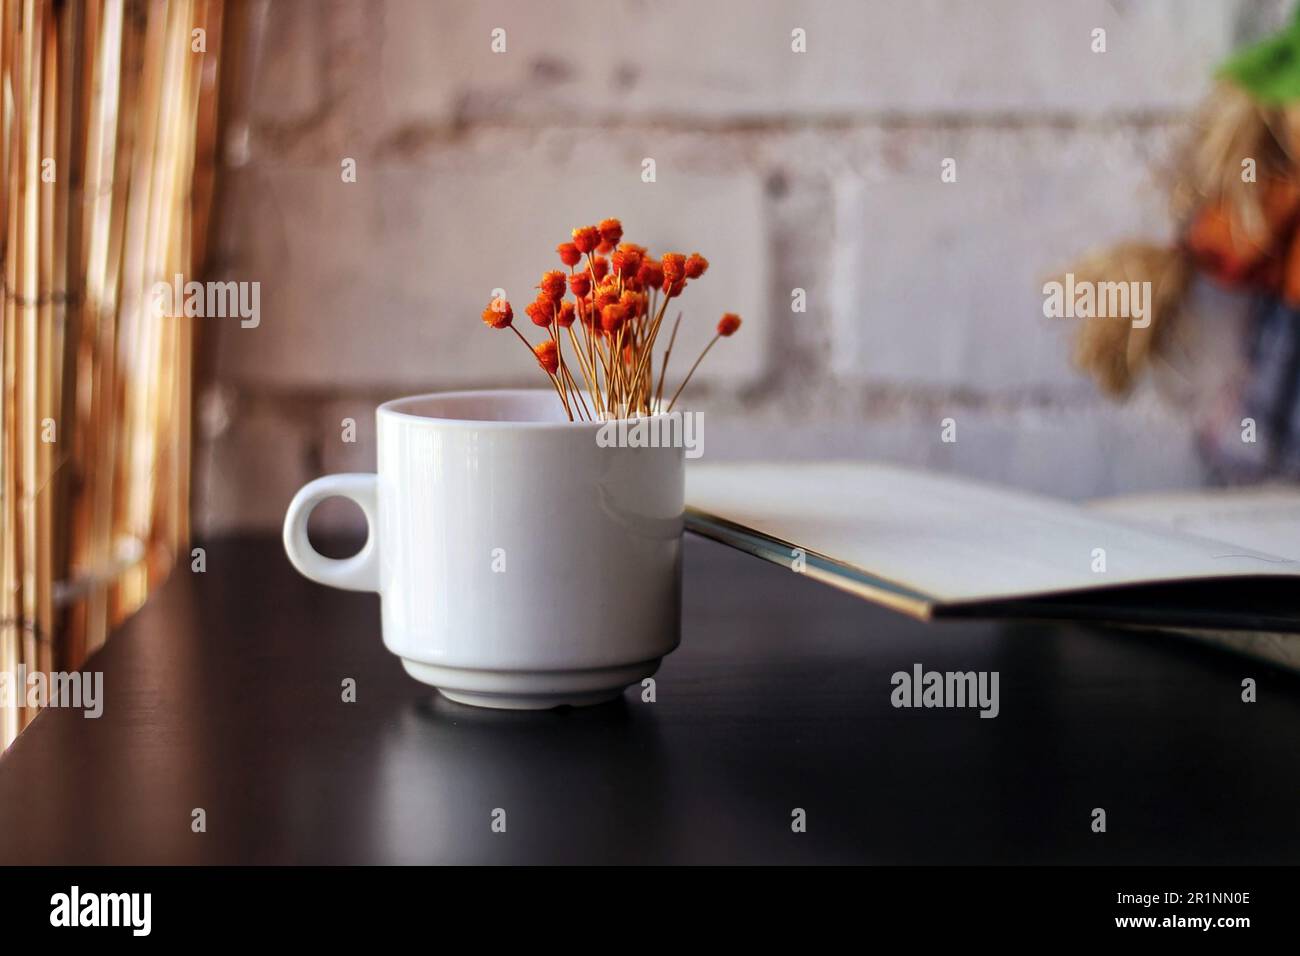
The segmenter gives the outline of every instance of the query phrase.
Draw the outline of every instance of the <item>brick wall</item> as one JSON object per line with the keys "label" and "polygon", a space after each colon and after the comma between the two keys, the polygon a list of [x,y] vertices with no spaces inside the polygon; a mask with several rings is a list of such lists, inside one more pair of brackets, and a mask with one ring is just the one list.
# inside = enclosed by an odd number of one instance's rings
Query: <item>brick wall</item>
{"label": "brick wall", "polygon": [[[251,112],[228,140],[217,275],[261,282],[262,323],[255,329],[216,319],[204,348],[213,378],[200,397],[196,525],[205,532],[278,525],[291,494],[324,471],[373,469],[373,405],[401,394],[464,385],[542,384],[517,353],[476,318],[494,286],[522,301],[570,226],[612,214],[651,247],[704,251],[713,268],[685,298],[687,355],[725,307],[745,315],[743,332],[712,351],[691,397],[706,412],[706,457],[874,457],[934,467],[1074,497],[1199,483],[1186,403],[1150,386],[1124,407],[1106,402],[1068,366],[1069,321],[1042,318],[1041,281],[1085,248],[1123,237],[1167,237],[1170,228],[1157,170],[1220,59],[1238,42],[1280,22],[1285,4],[1247,0],[1077,0],[1067,4],[1028,0],[807,0],[637,0],[510,2],[277,0],[269,5]],[[806,290],[807,312],[791,313],[792,289]],[[956,159],[957,182],[941,183],[941,162]],[[941,442],[942,419],[957,421],[957,442]],[[490,52],[493,29],[505,29],[506,53]],[[1093,29],[1106,29],[1106,53],[1091,51]],[[791,51],[792,30],[806,30],[806,53]],[[641,181],[645,157],[656,160],[656,182]],[[342,420],[356,420],[356,442],[342,441]],[[356,161],[355,183],[340,176],[344,159]]]}

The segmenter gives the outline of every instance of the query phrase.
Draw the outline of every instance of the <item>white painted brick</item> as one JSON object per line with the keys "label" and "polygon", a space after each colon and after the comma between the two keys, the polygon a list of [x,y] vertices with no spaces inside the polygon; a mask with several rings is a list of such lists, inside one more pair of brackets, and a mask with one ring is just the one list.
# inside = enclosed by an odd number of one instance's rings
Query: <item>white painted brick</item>
{"label": "white painted brick", "polygon": [[269,5],[261,56],[257,60],[248,107],[255,122],[285,123],[306,121],[324,107],[329,79],[325,68],[325,45],[329,24],[321,15],[321,9],[309,3],[288,2]]}
{"label": "white painted brick", "polygon": [[[772,403],[754,410],[734,405],[706,411],[703,452],[706,461],[763,460],[872,459],[931,469],[1074,500],[1141,491],[1197,487],[1204,479],[1189,418],[1181,411],[1152,401],[1149,394],[1135,406],[1096,404],[1079,409],[1033,408],[998,410],[940,406],[928,417],[913,410],[886,418],[840,410],[803,415],[799,409]],[[302,484],[322,473],[374,470],[373,397],[339,398],[323,404],[311,427],[276,411],[276,399],[259,395],[254,408],[236,416],[227,435],[202,443],[196,472],[196,523],[203,534],[280,527],[287,502]],[[360,533],[364,523],[354,509],[326,501],[313,518],[314,529]],[[341,442],[339,421],[349,416],[357,418],[357,443]],[[943,417],[955,418],[957,441],[951,445],[940,440]],[[310,467],[310,449],[319,451],[319,464]]]}
{"label": "white painted brick", "polygon": [[[1044,318],[1042,285],[1092,248],[1127,238],[1166,239],[1170,232],[1165,198],[1147,170],[1145,133],[1048,130],[984,130],[948,137],[938,133],[914,137],[899,147],[896,165],[864,176],[843,176],[837,186],[833,367],[845,379],[882,385],[935,386],[995,390],[1062,385],[1076,379],[1069,364],[1070,342],[1078,320]],[[946,156],[957,160],[957,182],[941,183],[939,166]]]}
{"label": "white painted brick", "polygon": [[956,412],[958,442],[939,445],[932,467],[1059,497],[1081,499],[1115,494],[1138,488],[1145,490],[1194,487],[1203,481],[1203,470],[1196,453],[1192,423],[1170,408],[1141,414],[1120,406],[1109,405],[1076,411],[1028,409],[1005,417]]}
{"label": "white painted brick", "polygon": [[254,404],[233,401],[227,411],[230,419],[218,435],[206,435],[200,432],[195,463],[195,492],[194,515],[196,530],[203,535],[252,530],[268,530],[280,527],[289,502],[300,487],[316,475],[309,474],[310,429],[274,401],[264,401]]}
{"label": "white painted brick", "polygon": [[[702,381],[735,388],[761,374],[765,360],[768,266],[761,184],[752,172],[693,174],[662,161],[654,184],[640,182],[639,151],[585,167],[549,162],[546,156],[512,157],[513,167],[460,168],[360,165],[357,183],[342,183],[336,167],[256,168],[231,173],[228,183],[230,202],[224,240],[234,278],[260,281],[262,319],[256,329],[225,320],[218,334],[219,374],[231,381],[301,387],[414,389],[546,382],[513,334],[487,328],[479,318],[495,287],[503,287],[514,304],[519,325],[534,341],[539,336],[523,314],[543,270],[561,267],[553,247],[569,238],[569,228],[610,215],[622,217],[628,237],[656,250],[702,251],[711,261],[710,271],[679,300],[687,315],[677,347],[687,362],[707,340],[722,311],[738,311],[746,320],[742,332],[714,348],[700,371]],[[586,144],[579,138],[574,154],[582,156]]]}
{"label": "white painted brick", "polygon": [[[321,475],[345,472],[374,472],[376,464],[375,408],[381,399],[371,396],[341,397],[320,402],[304,397],[286,398],[275,393],[254,393],[237,400],[230,389],[221,389],[225,400],[219,416],[225,420],[216,434],[201,428],[195,470],[195,521],[200,534],[279,529],[290,499],[304,483]],[[363,533],[365,520],[357,507],[335,498],[320,503],[310,521],[314,531]],[[344,441],[343,420],[355,419],[354,441]],[[201,405],[209,408],[210,393]]]}
{"label": "white painted brick", "polygon": [[[956,404],[924,418],[913,409],[900,416],[880,417],[846,414],[814,415],[785,422],[750,413],[706,413],[704,461],[860,459],[887,461],[950,473],[1068,499],[1085,499],[1139,490],[1195,487],[1203,481],[1203,468],[1197,456],[1191,422],[1179,410],[1149,406],[1141,408],[1099,404],[1080,409],[1028,408],[1001,411],[963,408]],[[957,442],[942,442],[942,418],[955,419]]]}
{"label": "white painted brick", "polygon": [[[963,0],[678,0],[582,2],[293,0],[268,5],[268,32],[253,99],[254,161],[226,177],[222,260],[232,277],[262,281],[262,326],[252,331],[213,319],[219,374],[235,394],[228,429],[196,444],[196,526],[205,532],[278,527],[290,496],[315,473],[373,469],[373,406],[385,397],[428,388],[541,383],[515,339],[485,329],[477,317],[492,287],[503,284],[521,311],[539,272],[554,265],[552,248],[578,220],[621,214],[634,240],[697,247],[714,263],[707,278],[682,300],[692,324],[681,352],[688,361],[724,308],[745,314],[745,331],[712,351],[697,380],[707,417],[705,459],[870,457],[928,467],[1072,498],[1195,485],[1201,476],[1186,408],[1102,405],[1068,364],[1070,326],[1041,318],[1042,280],[1090,247],[1128,236],[1167,237],[1164,197],[1146,170],[1167,153],[1168,123],[1138,128],[1115,117],[1186,110],[1206,92],[1211,69],[1235,43],[1290,15],[1282,2]],[[326,505],[316,527],[357,529],[354,513]],[[787,285],[810,289],[809,314],[791,317]],[[659,159],[659,183],[647,187],[636,178],[643,154]],[[941,185],[937,165],[945,155],[959,159],[959,183]],[[939,442],[939,420],[950,413],[959,422],[956,446]],[[342,185],[337,162],[357,156],[361,181]],[[789,53],[789,29],[808,29],[809,54]],[[773,172],[788,185],[783,198],[764,196],[760,184]],[[492,27],[508,29],[509,54],[488,52]],[[1218,373],[1232,343],[1200,347]],[[1087,49],[1095,26],[1108,30],[1106,55]],[[340,441],[340,418],[357,419],[357,443]]]}
{"label": "white painted brick", "polygon": [[[836,0],[656,0],[652,3],[551,0],[544,4],[489,0],[468,4],[420,0],[372,5],[380,43],[372,64],[355,75],[383,115],[375,120],[385,127],[444,123],[454,116],[533,119],[685,116],[709,119],[779,115],[817,116],[888,112],[1074,112],[1095,115],[1116,111],[1184,109],[1205,91],[1213,68],[1231,49],[1234,26],[1246,0],[1191,3],[1178,0],[1044,2],[1040,0]],[[490,53],[491,30],[507,30],[507,53]],[[791,30],[806,29],[808,53],[791,53]],[[1107,53],[1091,52],[1091,31],[1107,29]]]}
{"label": "white painted brick", "polygon": [[[377,465],[377,440],[375,410],[383,399],[372,395],[341,396],[325,403],[315,417],[321,473],[374,473]],[[358,507],[333,501],[323,502],[317,514],[313,516],[315,526],[324,531],[361,535],[366,531],[364,516]],[[344,422],[347,418],[356,422],[352,441],[345,440]]]}
{"label": "white painted brick", "polygon": [[[321,464],[324,473],[355,472],[374,472],[377,461],[377,439],[375,410],[387,397],[341,395],[325,403],[316,417]],[[349,418],[356,424],[352,432],[352,440],[348,442],[344,422]]]}

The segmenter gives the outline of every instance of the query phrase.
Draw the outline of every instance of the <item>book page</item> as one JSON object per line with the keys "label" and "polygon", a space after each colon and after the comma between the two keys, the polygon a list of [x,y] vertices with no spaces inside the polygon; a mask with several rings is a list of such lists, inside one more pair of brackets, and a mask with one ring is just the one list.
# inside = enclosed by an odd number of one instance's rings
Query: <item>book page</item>
{"label": "book page", "polygon": [[1253,551],[1266,552],[1300,562],[1300,488],[1286,485],[1264,485],[1255,487],[1126,496],[1088,502],[1089,509],[1128,521],[1147,524],[1236,544]]}
{"label": "book page", "polygon": [[823,579],[837,570],[854,581],[836,583],[876,599],[879,586],[901,593],[901,599],[946,603],[1015,599],[1136,584],[1218,577],[1297,574],[1300,561],[1280,554],[1131,520],[1126,516],[963,479],[876,463],[699,464],[687,466],[687,528],[787,565],[794,547],[820,559],[815,570]]}

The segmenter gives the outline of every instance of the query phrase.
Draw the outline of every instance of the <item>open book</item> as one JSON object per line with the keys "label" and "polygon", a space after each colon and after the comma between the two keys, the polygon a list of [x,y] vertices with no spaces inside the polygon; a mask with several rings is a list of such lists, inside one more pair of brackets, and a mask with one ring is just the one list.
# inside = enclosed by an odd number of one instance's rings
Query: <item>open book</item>
{"label": "open book", "polygon": [[802,572],[834,586],[923,619],[948,616],[1013,617],[1092,620],[1118,624],[1203,630],[1300,634],[1300,488],[1282,486],[1110,499],[1080,505],[964,479],[880,464],[828,463],[820,464],[700,464],[687,469],[687,526],[690,530]]}

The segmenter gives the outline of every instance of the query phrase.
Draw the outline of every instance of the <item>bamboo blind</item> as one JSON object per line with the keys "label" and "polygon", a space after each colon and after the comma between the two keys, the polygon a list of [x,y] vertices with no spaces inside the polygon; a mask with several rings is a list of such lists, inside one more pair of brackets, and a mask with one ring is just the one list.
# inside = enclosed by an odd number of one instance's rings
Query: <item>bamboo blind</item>
{"label": "bamboo blind", "polygon": [[[219,0],[0,0],[0,211],[4,293],[0,324],[4,368],[0,397],[0,671],[74,670],[103,642],[109,629],[138,607],[187,543],[193,334],[191,320],[158,317],[151,307],[153,284],[192,274],[202,259],[210,201],[222,8]],[[0,749],[6,746],[35,714],[13,700],[0,709]]]}

